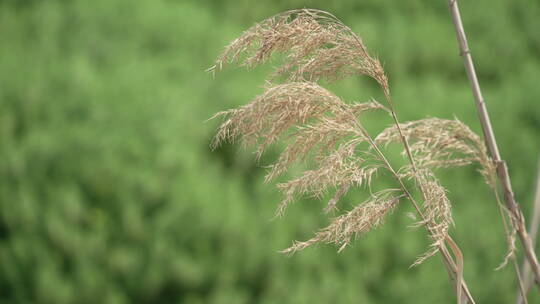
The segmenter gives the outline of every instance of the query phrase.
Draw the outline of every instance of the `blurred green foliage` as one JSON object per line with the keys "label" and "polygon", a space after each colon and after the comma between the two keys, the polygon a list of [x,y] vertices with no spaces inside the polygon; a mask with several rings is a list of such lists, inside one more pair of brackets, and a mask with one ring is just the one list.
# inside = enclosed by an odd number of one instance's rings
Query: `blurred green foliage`
{"label": "blurred green foliage", "polygon": [[[341,255],[331,246],[320,246],[288,258],[276,252],[295,239],[304,239],[328,221],[321,213],[322,202],[306,200],[292,206],[284,218],[270,221],[279,196],[272,186],[261,183],[265,170],[257,165],[251,153],[231,144],[212,152],[208,147],[217,122],[204,122],[212,113],[246,103],[259,92],[267,67],[248,72],[232,67],[212,78],[204,72],[223,46],[255,22],[289,8],[310,7],[331,11],[362,36],[368,46],[385,64],[401,120],[435,116],[445,118],[456,116],[479,131],[472,99],[461,63],[445,0],[387,1],[374,0],[310,1],[185,0],[141,1],[116,0],[72,1],[4,0],[0,2],[0,278],[0,303],[451,303],[455,300],[440,259],[435,257],[415,269],[407,268],[429,243],[423,231],[406,228],[413,222],[403,214],[409,209],[406,205],[389,217],[385,226],[363,237]],[[501,149],[510,166],[516,194],[528,215],[540,142],[540,34],[540,3],[536,1],[477,0],[461,2],[464,22]],[[505,243],[499,217],[492,197],[474,168],[440,172],[454,205],[456,225],[452,232],[465,254],[465,276],[476,299],[483,303],[507,303],[515,298],[516,286],[511,267],[494,272],[504,253]],[[380,96],[373,84],[358,77],[330,86],[340,95],[351,100]],[[276,152],[267,154],[261,165],[276,157]],[[540,301],[537,290],[533,290],[530,302]],[[354,194],[343,208],[359,201]]]}

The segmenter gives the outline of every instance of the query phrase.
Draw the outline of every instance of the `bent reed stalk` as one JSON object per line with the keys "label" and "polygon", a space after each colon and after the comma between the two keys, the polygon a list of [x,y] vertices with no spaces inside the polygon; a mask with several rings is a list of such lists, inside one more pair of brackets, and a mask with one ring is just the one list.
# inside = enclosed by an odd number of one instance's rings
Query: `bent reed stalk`
{"label": "bent reed stalk", "polygon": [[[540,268],[533,245],[531,238],[527,231],[524,216],[519,206],[515,200],[507,165],[501,157],[495,137],[485,102],[481,92],[475,69],[462,22],[457,2],[457,0],[448,0],[448,2],[460,50],[460,54],[463,59],[464,65],[471,87],[485,141],[494,164],[496,168],[497,178],[502,189],[505,204],[505,208],[510,218],[513,230],[517,234],[522,245],[525,257],[534,275],[536,285],[540,290]],[[517,272],[518,279],[521,280],[519,272]]]}
{"label": "bent reed stalk", "polygon": [[[540,156],[538,159],[536,179],[535,194],[533,201],[533,206],[531,219],[529,227],[529,233],[531,237],[532,241],[533,249],[536,244],[536,239],[538,234],[538,230],[540,223]],[[523,291],[520,290],[517,296],[516,303],[517,304],[527,303],[527,298],[526,296],[532,284],[532,280],[530,264],[525,261],[524,260],[521,267],[521,271],[523,282]]]}
{"label": "bent reed stalk", "polygon": [[[412,266],[418,265],[438,252],[454,286],[458,303],[475,302],[463,278],[464,260],[460,249],[448,232],[453,223],[450,201],[445,189],[434,174],[434,170],[476,164],[487,184],[491,185],[496,177],[496,169],[482,140],[459,120],[432,118],[400,123],[391,97],[387,77],[379,61],[370,55],[361,38],[332,14],[320,10],[302,9],[282,13],[254,25],[226,47],[209,71],[216,72],[228,64],[235,63],[251,68],[268,61],[273,53],[284,54],[283,61],[266,80],[263,93],[244,106],[215,114],[212,118],[224,118],[211,145],[214,149],[226,141],[232,142],[239,139],[244,146],[253,147],[258,158],[270,146],[281,140],[287,144],[277,160],[270,166],[264,181],[268,182],[286,173],[293,163],[304,162],[308,167],[302,174],[276,186],[284,194],[275,214],[279,216],[301,195],[321,199],[331,191],[333,195],[326,205],[325,212],[336,209],[338,204],[352,187],[367,187],[372,194],[369,199],[333,219],[331,223],[306,241],[296,242],[282,252],[291,254],[319,243],[332,243],[338,246],[338,251],[344,250],[353,239],[381,225],[386,215],[394,210],[403,198],[408,200],[419,215],[416,225],[425,227],[431,242],[430,248],[416,259]],[[351,75],[365,75],[377,81],[384,96],[384,105],[374,100],[363,102],[346,102],[321,86],[320,81],[335,81]],[[376,136],[370,136],[360,119],[373,111],[381,111],[390,114],[391,125]],[[372,193],[370,184],[382,170],[389,172],[398,187]],[[409,163],[396,169],[388,160],[386,147],[391,144],[399,144]],[[421,201],[416,200],[413,195],[414,190],[421,194]],[[407,186],[405,180],[411,181],[413,186]]]}

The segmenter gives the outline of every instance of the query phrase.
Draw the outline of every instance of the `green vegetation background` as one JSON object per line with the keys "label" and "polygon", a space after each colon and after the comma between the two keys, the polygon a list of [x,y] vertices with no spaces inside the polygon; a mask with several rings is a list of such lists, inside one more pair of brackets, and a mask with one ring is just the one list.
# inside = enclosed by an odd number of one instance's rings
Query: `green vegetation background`
{"label": "green vegetation background", "polygon": [[[320,246],[288,258],[276,252],[297,239],[305,239],[329,221],[320,213],[324,202],[305,200],[291,207],[284,218],[270,221],[280,196],[272,186],[261,183],[265,170],[257,165],[251,153],[231,144],[212,152],[208,146],[218,121],[204,122],[212,113],[244,104],[258,94],[268,66],[251,71],[231,67],[214,79],[204,71],[225,45],[255,22],[286,9],[308,7],[330,10],[363,37],[368,47],[384,61],[402,121],[433,116],[447,118],[458,117],[479,132],[472,99],[458,53],[445,1],[318,0],[257,1],[237,0],[139,1],[117,0],[72,1],[2,0],[0,10],[0,303],[311,303],[454,303],[454,297],[440,259],[436,257],[413,269],[408,267],[429,245],[423,231],[407,228],[413,221],[404,215],[410,209],[405,205],[387,219],[385,226],[361,238],[340,255],[333,246]],[[540,1],[475,0],[461,2],[464,22],[503,156],[508,160],[517,196],[528,216],[540,143]],[[505,241],[493,198],[473,168],[440,172],[454,205],[456,225],[452,232],[465,254],[465,277],[479,303],[508,303],[514,300],[516,288],[511,268],[494,271],[504,255]],[[360,100],[381,97],[371,82],[355,78],[331,86],[339,96]],[[361,194],[351,195],[342,210],[360,201]],[[262,160],[261,166],[276,157],[279,146]],[[540,301],[536,289],[530,302]]]}

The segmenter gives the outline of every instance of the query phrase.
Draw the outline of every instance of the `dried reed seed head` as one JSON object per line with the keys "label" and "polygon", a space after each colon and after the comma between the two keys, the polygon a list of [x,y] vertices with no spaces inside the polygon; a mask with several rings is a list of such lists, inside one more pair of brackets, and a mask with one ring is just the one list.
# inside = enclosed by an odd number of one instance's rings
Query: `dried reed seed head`
{"label": "dried reed seed head", "polygon": [[366,111],[385,109],[382,105],[374,101],[366,103],[358,103],[348,104],[327,90],[315,83],[303,82],[292,82],[266,88],[263,94],[257,97],[250,103],[239,108],[217,113],[211,119],[225,116],[225,120],[218,129],[211,146],[215,148],[225,141],[232,142],[239,137],[245,146],[257,146],[257,153],[259,157],[267,147],[278,140],[288,130],[295,126],[295,132],[288,137],[293,140],[269,175],[268,180],[280,174],[286,166],[295,161],[298,156],[305,155],[316,145],[320,145],[323,152],[334,147],[339,140],[348,136],[363,137],[358,128],[357,117]]}
{"label": "dried reed seed head", "polygon": [[270,170],[265,179],[267,182],[285,172],[291,164],[298,160],[304,160],[311,156],[316,160],[325,158],[327,154],[334,150],[337,144],[348,140],[357,139],[365,140],[364,136],[357,127],[356,117],[367,111],[384,108],[378,103],[373,101],[368,103],[345,105],[346,112],[341,109],[337,111],[329,112],[324,116],[314,118],[312,123],[302,126],[297,126],[295,130],[289,137],[289,144],[276,163],[270,166]]}
{"label": "dried reed seed head", "polygon": [[277,67],[271,79],[284,75],[289,81],[317,81],[322,78],[332,81],[351,75],[366,75],[376,80],[387,94],[388,92],[388,81],[380,62],[368,54],[367,49],[360,38],[349,28],[333,15],[324,11],[309,9],[302,9],[285,12],[267,19],[253,26],[228,45],[216,61],[211,71],[220,70],[225,64],[240,61],[243,66],[253,67],[265,62],[274,53],[282,53],[286,56],[283,64]]}
{"label": "dried reed seed head", "polygon": [[[379,83],[387,100],[391,104],[387,78],[379,61],[369,55],[361,39],[332,15],[323,11],[306,9],[286,12],[275,16],[255,25],[225,48],[212,70],[219,70],[228,62],[240,62],[243,66],[253,67],[266,61],[274,52],[286,55],[283,64],[277,68],[263,94],[247,105],[240,108],[218,113],[213,117],[228,117],[220,127],[212,144],[214,148],[224,141],[231,141],[239,137],[244,144],[256,146],[259,157],[266,148],[294,128],[288,139],[290,143],[276,163],[270,166],[267,181],[283,173],[293,162],[311,157],[315,162],[316,168],[304,172],[300,177],[278,185],[285,198],[277,209],[279,215],[298,194],[320,197],[332,188],[337,190],[324,211],[332,210],[351,186],[369,185],[371,179],[381,166],[384,156],[372,157],[369,150],[359,152],[358,145],[365,141],[371,142],[364,128],[357,120],[358,115],[368,110],[386,108],[375,102],[360,104],[346,104],[337,97],[313,82],[321,79],[334,80],[350,75],[360,74],[370,76]],[[459,123],[435,119],[403,124],[406,138],[412,143],[411,149],[421,165],[421,175],[416,179],[424,195],[425,201],[423,207],[426,216],[418,223],[428,227],[433,242],[432,247],[417,263],[434,254],[448,235],[448,229],[452,221],[449,202],[443,188],[427,168],[463,165],[475,161],[490,163],[480,142],[470,130]],[[284,252],[292,253],[319,242],[332,242],[338,244],[341,251],[354,236],[368,231],[382,222],[384,215],[394,208],[401,196],[390,190],[377,194],[370,200],[334,220],[331,225],[317,233],[315,237],[305,242],[298,242]],[[396,128],[388,128],[376,139],[377,143],[388,143],[399,139]],[[271,87],[271,80],[284,75],[288,83]],[[486,175],[490,172],[486,165]],[[435,133],[433,127],[439,127]]]}
{"label": "dried reed seed head", "polygon": [[318,164],[316,169],[304,171],[301,176],[284,183],[277,184],[278,189],[283,193],[284,197],[277,210],[277,215],[281,216],[288,205],[294,201],[296,195],[308,195],[319,199],[331,189],[337,189],[334,197],[335,201],[332,205],[336,204],[340,197],[346,193],[350,186],[355,186],[359,187],[365,184],[369,186],[373,177],[382,166],[374,161],[370,162],[360,156],[361,152],[356,149],[357,145],[363,140],[356,139],[355,139],[340,145],[335,151],[325,157],[318,160]]}
{"label": "dried reed seed head", "polygon": [[[411,152],[414,154],[418,167],[425,169],[430,168],[444,168],[464,166],[475,163],[480,165],[479,171],[488,185],[498,196],[496,182],[497,178],[495,165],[489,156],[485,145],[479,136],[470,130],[470,128],[457,119],[449,120],[434,118],[429,118],[400,124],[403,133],[410,145]],[[447,200],[440,189],[436,186],[437,182],[426,180],[424,175],[421,187],[438,190],[434,192],[428,192],[429,197],[440,197],[441,207],[428,213],[428,218],[433,218],[433,214],[439,214],[444,217],[434,221],[443,223],[435,225],[435,239],[432,249],[418,259],[416,265],[437,252],[437,244],[443,241],[448,229],[447,223],[451,222],[450,213],[450,205],[445,203]],[[507,251],[503,261],[497,269],[504,267],[515,252],[516,248],[515,243],[518,221],[512,213],[497,198],[502,214],[510,219],[510,227],[506,228],[507,240]],[[380,144],[387,144],[400,141],[399,133],[396,127],[392,126],[383,131],[375,140]],[[416,178],[412,166],[408,165],[400,169],[399,173],[403,176],[412,179]],[[432,209],[430,202],[438,201],[426,198],[427,208]],[[433,229],[428,225],[428,229]]]}
{"label": "dried reed seed head", "polygon": [[395,208],[398,203],[400,198],[404,196],[398,191],[392,189],[379,192],[365,202],[360,204],[350,211],[334,219],[330,225],[317,232],[313,238],[303,242],[294,242],[292,246],[282,251],[284,253],[292,254],[296,252],[318,243],[333,243],[339,247],[338,252],[343,251],[353,238],[367,232],[383,223],[383,219],[389,212]]}
{"label": "dried reed seed head", "polygon": [[422,220],[416,223],[416,226],[426,226],[430,233],[430,237],[432,241],[431,249],[422,255],[414,262],[412,266],[416,266],[435,254],[440,246],[444,244],[445,240],[448,236],[449,228],[453,223],[451,208],[451,204],[446,194],[446,190],[442,187],[437,179],[429,169],[421,169],[416,176],[416,181],[422,192],[424,201],[422,207],[424,216]]}
{"label": "dried reed seed head", "polygon": [[284,173],[295,161],[309,159],[314,161],[316,168],[305,172],[299,177],[277,186],[285,196],[276,213],[280,216],[288,204],[292,202],[296,195],[307,195],[319,198],[330,189],[341,189],[347,185],[369,185],[372,177],[380,167],[378,160],[370,154],[355,148],[367,140],[357,119],[360,114],[373,110],[386,109],[376,101],[348,104],[315,83],[293,82],[266,88],[265,92],[250,103],[240,108],[219,113],[213,117],[223,116],[228,117],[219,128],[212,145],[214,147],[227,140],[232,141],[239,136],[245,145],[256,145],[256,152],[259,157],[269,145],[284,137],[289,143],[276,162],[269,166],[270,169],[265,179],[268,181]]}
{"label": "dried reed seed head", "polygon": [[263,94],[255,98],[252,102],[237,109],[217,113],[212,118],[223,116],[229,117],[219,128],[212,144],[214,148],[224,141],[232,141],[240,135],[245,144],[261,144],[263,148],[275,141],[286,129],[297,123],[302,124],[307,122],[312,117],[322,116],[326,111],[340,109],[343,103],[340,99],[315,83],[293,82],[266,88]]}
{"label": "dried reed seed head", "polygon": [[[470,130],[467,126],[457,119],[451,120],[435,118],[430,118],[408,122],[400,124],[403,134],[409,143],[411,152],[414,154],[417,165],[421,167],[430,168],[445,168],[463,166],[475,163],[479,163],[481,167],[480,172],[490,186],[494,185],[495,170],[484,143],[479,136]],[[400,142],[400,137],[399,132],[396,126],[391,126],[379,134],[375,140],[378,144],[388,144],[392,142]],[[410,166],[403,171],[408,174],[413,174]]]}

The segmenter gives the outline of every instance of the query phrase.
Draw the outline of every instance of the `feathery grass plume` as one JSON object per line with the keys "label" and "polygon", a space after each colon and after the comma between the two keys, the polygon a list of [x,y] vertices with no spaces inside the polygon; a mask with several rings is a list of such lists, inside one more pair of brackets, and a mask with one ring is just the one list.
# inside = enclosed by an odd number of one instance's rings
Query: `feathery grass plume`
{"label": "feathery grass plume", "polygon": [[258,156],[262,153],[266,147],[274,142],[290,127],[297,123],[304,124],[311,118],[323,115],[327,111],[339,111],[342,103],[340,99],[315,83],[293,82],[265,88],[264,94],[257,97],[250,103],[237,109],[217,113],[213,118],[226,115],[227,119],[220,127],[211,146],[216,147],[224,140],[232,142],[236,137],[241,136],[242,142],[248,146],[253,145],[257,146]]}
{"label": "feathery grass plume", "polygon": [[[478,163],[481,167],[480,171],[489,185],[493,185],[493,179],[494,169],[493,164],[488,155],[484,144],[478,135],[471,131],[470,128],[457,119],[452,120],[436,118],[429,118],[420,120],[401,123],[400,125],[402,133],[410,144],[410,149],[415,157],[416,165],[421,168],[446,168],[463,166],[475,163]],[[400,135],[396,126],[392,125],[380,133],[375,140],[378,144],[383,144],[387,145],[392,142],[401,142]]]}
{"label": "feathery grass plume", "polygon": [[242,66],[253,67],[267,61],[273,53],[284,53],[286,57],[282,65],[278,66],[270,79],[275,79],[279,76],[284,76],[290,81],[317,81],[322,78],[332,81],[351,75],[363,74],[372,77],[384,88],[388,87],[387,80],[381,64],[378,60],[370,56],[361,38],[334,16],[328,12],[312,9],[299,9],[285,12],[267,19],[253,26],[228,45],[209,70],[213,71],[222,69],[225,64],[240,61]]}
{"label": "feathery grass plume", "polygon": [[375,101],[348,104],[315,83],[301,82],[293,82],[266,88],[265,92],[250,103],[240,108],[218,113],[214,117],[225,116],[226,120],[220,126],[212,144],[214,148],[224,141],[234,141],[236,137],[240,137],[244,144],[256,146],[256,153],[259,157],[269,145],[281,138],[285,137],[291,142],[274,164],[270,165],[266,180],[268,181],[282,174],[296,161],[305,160],[310,154],[317,168],[305,171],[302,176],[277,186],[284,195],[284,199],[278,208],[277,214],[281,215],[289,203],[293,201],[296,194],[305,194],[319,198],[331,188],[338,188],[332,207],[350,186],[369,185],[372,177],[380,167],[376,159],[366,151],[358,151],[357,146],[367,140],[359,127],[358,116],[365,112],[385,108]]}
{"label": "feathery grass plume", "polygon": [[[480,167],[478,171],[483,176],[486,183],[495,194],[502,216],[510,218],[510,228],[504,220],[507,237],[507,251],[501,264],[497,269],[504,267],[515,253],[516,223],[508,209],[502,204],[497,190],[496,179],[496,170],[492,160],[488,155],[486,146],[479,136],[463,123],[457,119],[451,120],[435,118],[429,118],[400,124],[402,133],[410,144],[410,149],[414,156],[418,167],[423,169],[447,168],[464,166],[477,163]],[[394,124],[380,133],[375,140],[378,144],[388,145],[392,142],[400,142],[400,133]],[[400,173],[410,178],[414,173],[410,165],[403,167]]]}
{"label": "feathery grass plume", "polygon": [[[239,62],[241,66],[254,67],[268,60],[273,53],[281,53],[286,57],[266,82],[263,93],[250,103],[239,108],[218,113],[211,118],[225,118],[212,143],[212,149],[224,142],[239,139],[244,145],[254,147],[258,158],[271,145],[281,139],[288,144],[276,162],[270,165],[265,180],[267,182],[283,174],[296,162],[304,161],[312,166],[297,177],[277,185],[284,197],[276,210],[279,216],[299,194],[319,198],[334,190],[324,212],[334,209],[341,198],[353,187],[369,186],[374,176],[381,170],[389,172],[401,189],[377,192],[370,200],[335,218],[329,226],[321,230],[311,240],[295,243],[283,252],[292,253],[318,243],[335,243],[342,251],[353,238],[381,224],[385,215],[397,206],[401,197],[407,197],[420,216],[419,225],[425,226],[433,242],[432,249],[416,262],[421,262],[438,251],[442,254],[445,265],[460,287],[456,295],[464,294],[474,303],[462,278],[463,263],[459,249],[449,236],[448,231],[452,222],[450,204],[443,188],[426,166],[450,166],[449,153],[442,145],[429,143],[428,147],[436,152],[423,153],[421,144],[416,143],[410,148],[407,139],[414,141],[415,129],[409,127],[405,137],[388,129],[375,141],[358,119],[371,110],[383,110],[390,114],[396,125],[397,133],[402,133],[390,96],[387,78],[380,62],[369,55],[361,39],[333,15],[322,11],[303,9],[282,13],[256,24],[227,46],[209,71],[221,70],[226,63]],[[384,94],[388,106],[373,101],[362,103],[347,103],[318,84],[319,80],[333,81],[351,75],[365,75],[376,80]],[[408,167],[395,170],[378,144],[401,139],[411,163]],[[403,177],[413,178],[425,201],[419,205],[403,181]],[[469,163],[476,155],[468,145],[454,147],[464,156],[455,164]],[[445,246],[445,240],[451,244],[458,264],[452,259]],[[420,158],[421,170],[416,170],[414,158]],[[398,173],[404,171],[415,173],[404,176]],[[414,126],[423,126],[421,121]]]}
{"label": "feathery grass plume", "polygon": [[[276,212],[279,216],[298,194],[320,198],[332,189],[336,189],[333,198],[329,201],[325,211],[333,209],[341,197],[353,186],[369,185],[374,175],[382,168],[395,172],[366,130],[358,120],[358,116],[370,110],[384,110],[394,115],[393,106],[389,109],[374,101],[363,103],[346,103],[336,96],[316,83],[320,79],[334,80],[352,74],[362,74],[374,78],[379,84],[388,99],[389,93],[387,79],[379,61],[369,56],[367,49],[360,38],[331,14],[317,10],[302,9],[286,12],[265,20],[249,29],[227,47],[210,70],[220,70],[225,63],[241,61],[241,65],[252,67],[266,61],[272,53],[279,52],[286,54],[285,62],[277,69],[275,74],[287,76],[285,83],[274,85],[269,81],[263,93],[248,104],[239,108],[218,113],[211,118],[225,117],[211,145],[215,148],[224,141],[232,142],[239,137],[244,146],[254,146],[258,157],[272,144],[283,137],[289,144],[277,161],[271,165],[265,180],[269,181],[287,171],[292,163],[308,159],[315,163],[315,168],[303,172],[300,176],[277,186],[284,196]],[[428,201],[424,206],[430,215],[422,222],[434,231],[432,238],[439,241],[447,234],[447,229],[437,228],[440,223],[430,223],[438,218],[431,209]],[[358,147],[363,143],[367,143],[370,149]],[[445,213],[444,218],[450,216]],[[381,201],[377,199],[372,203]]]}
{"label": "feathery grass plume", "polygon": [[295,194],[307,194],[320,199],[327,191],[330,187],[338,189],[335,196],[329,203],[327,208],[333,208],[338,199],[352,186],[370,185],[372,177],[382,166],[376,163],[369,164],[367,159],[361,158],[356,150],[356,146],[362,141],[354,139],[339,146],[336,151],[317,161],[318,165],[317,169],[305,171],[301,176],[285,183],[278,184],[278,188],[283,193],[285,197],[278,207],[277,215],[282,215],[284,210],[294,199]]}
{"label": "feathery grass plume", "polygon": [[233,142],[239,136],[244,146],[256,146],[257,155],[260,156],[268,146],[277,141],[288,130],[296,125],[296,133],[289,137],[296,137],[297,142],[285,153],[273,169],[268,177],[270,179],[278,175],[283,168],[293,162],[300,155],[304,155],[316,145],[321,143],[321,148],[330,147],[341,139],[347,136],[363,138],[363,134],[356,128],[358,115],[369,110],[384,109],[382,105],[373,101],[366,103],[347,104],[330,92],[313,82],[291,82],[265,88],[264,93],[256,98],[250,103],[239,108],[217,113],[211,119],[219,117],[226,117],[225,121],[219,128],[211,146],[216,149],[223,141]]}
{"label": "feathery grass plume", "polygon": [[420,264],[428,258],[437,253],[439,249],[444,243],[449,234],[449,228],[453,223],[451,211],[451,204],[446,195],[446,190],[442,187],[437,179],[429,169],[421,169],[418,173],[416,181],[423,192],[424,198],[423,206],[424,218],[416,223],[415,226],[426,226],[430,233],[430,237],[432,240],[431,249],[417,259],[412,266],[415,266]]}
{"label": "feathery grass plume", "polygon": [[317,232],[314,237],[306,241],[301,242],[295,241],[292,246],[281,252],[291,254],[318,243],[333,243],[339,247],[338,252],[341,252],[350,242],[353,237],[357,237],[382,224],[385,215],[392,211],[397,206],[399,199],[405,196],[399,189],[391,189],[378,192],[365,202],[360,204],[350,211],[334,219],[330,225]]}
{"label": "feathery grass plume", "polygon": [[324,116],[317,117],[309,124],[301,126],[297,126],[294,132],[288,137],[291,141],[276,163],[270,166],[270,170],[265,179],[266,183],[267,182],[282,174],[289,166],[300,158],[303,160],[310,156],[310,152],[314,151],[316,153],[311,153],[315,159],[320,159],[324,158],[326,152],[331,151],[336,144],[346,139],[360,138],[365,141],[364,135],[356,126],[355,118],[366,112],[374,110],[385,109],[383,106],[375,101],[371,101],[365,103],[341,104],[339,108],[329,112]]}

